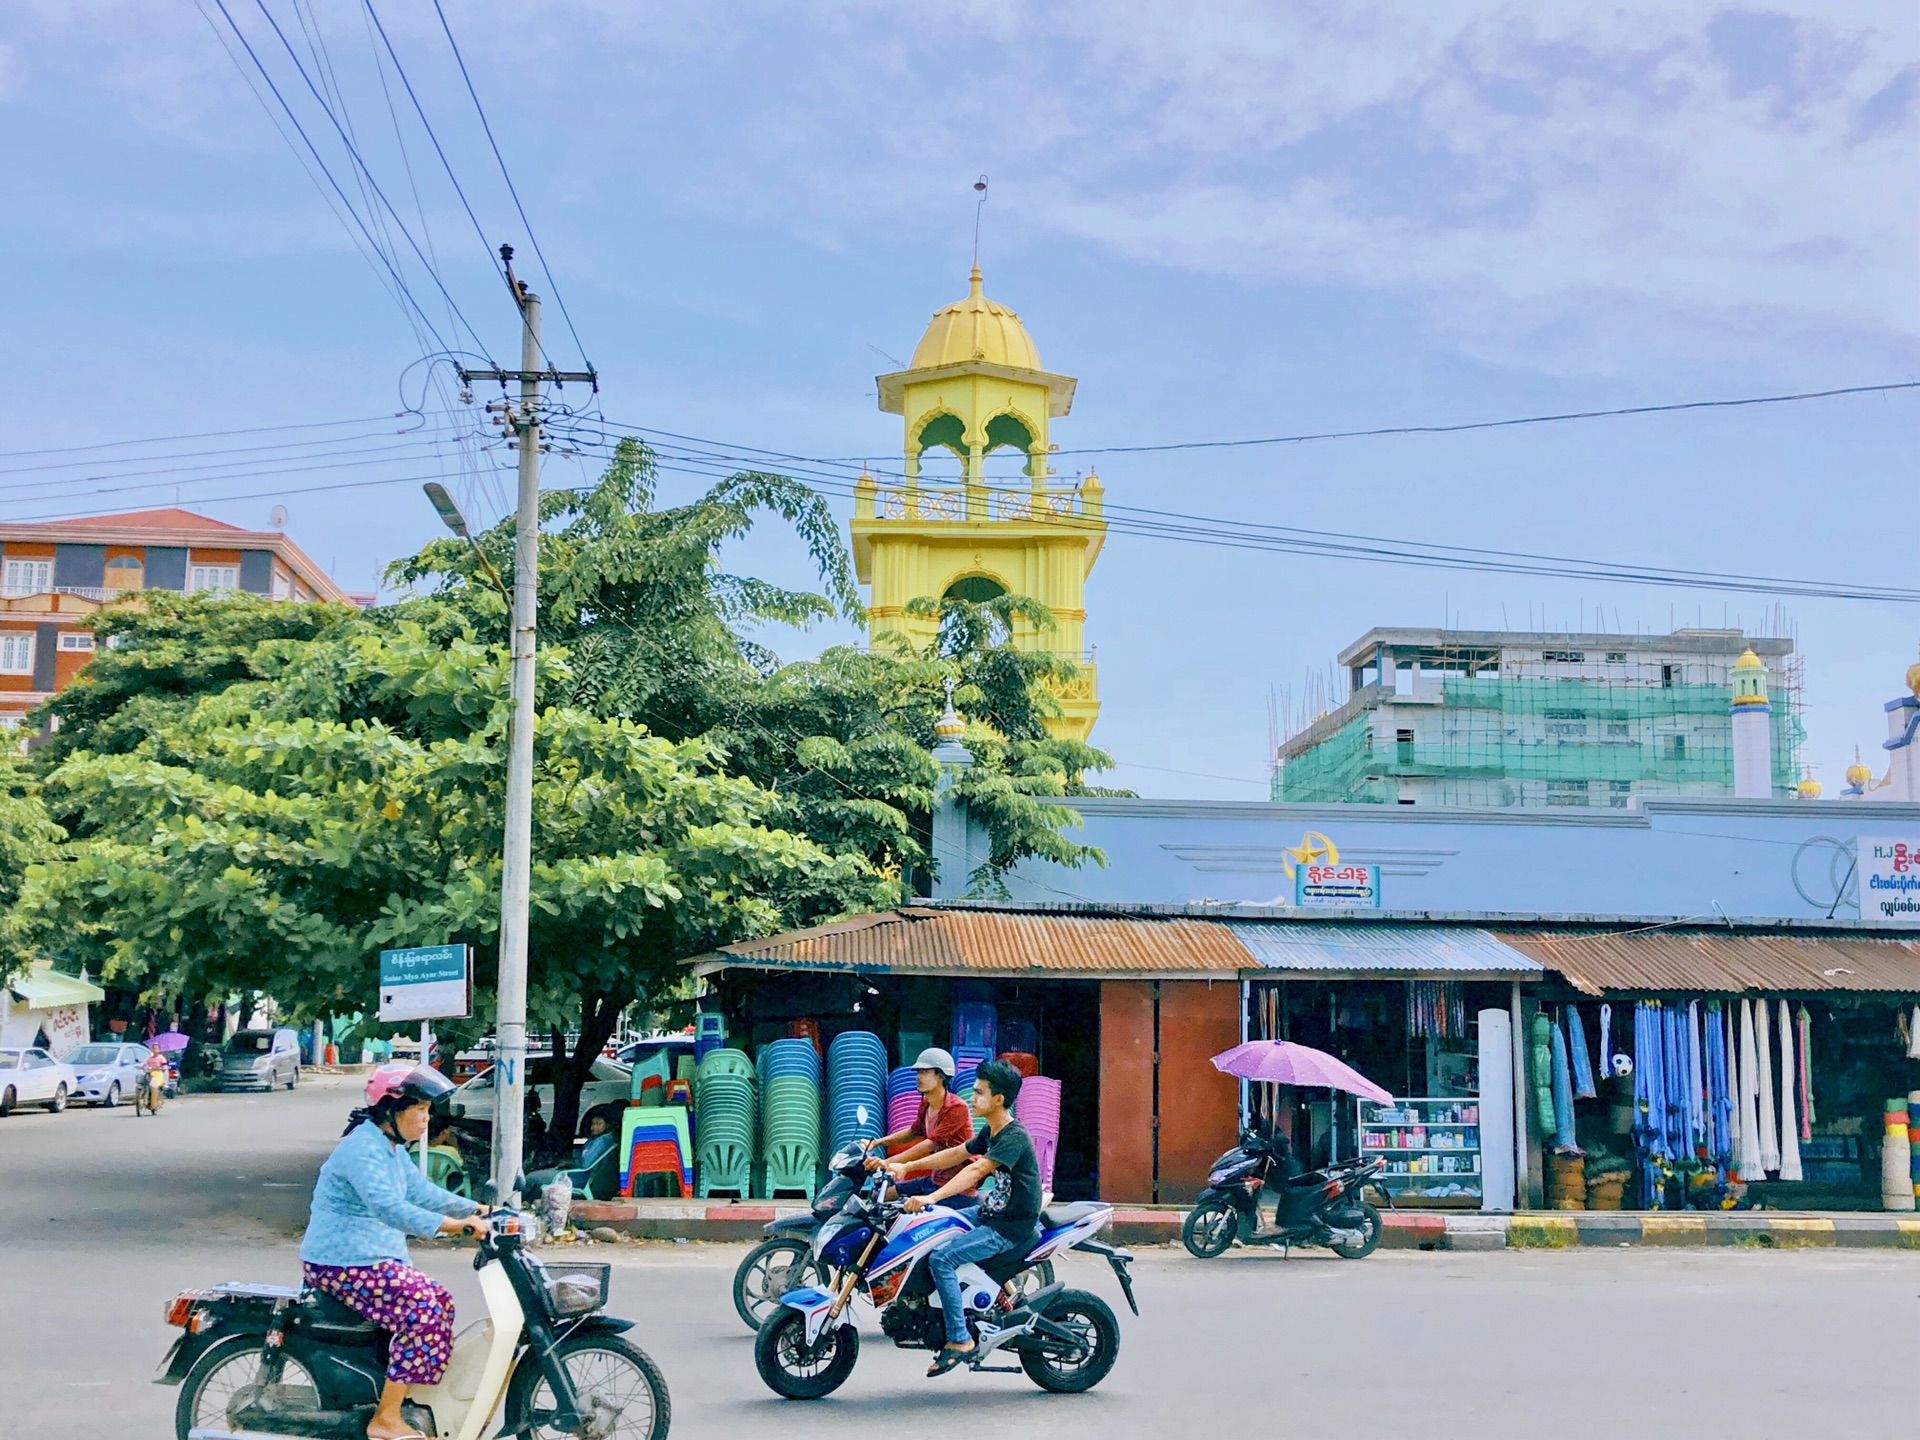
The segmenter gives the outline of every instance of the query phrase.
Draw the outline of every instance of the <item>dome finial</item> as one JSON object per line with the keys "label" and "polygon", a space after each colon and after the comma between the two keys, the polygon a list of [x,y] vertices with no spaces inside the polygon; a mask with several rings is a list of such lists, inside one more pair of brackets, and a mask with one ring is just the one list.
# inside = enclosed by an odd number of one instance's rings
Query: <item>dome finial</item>
{"label": "dome finial", "polygon": [[942,681],[946,696],[946,710],[935,725],[935,731],[942,741],[958,740],[964,733],[965,726],[954,705],[954,694],[958,682],[950,676]]}

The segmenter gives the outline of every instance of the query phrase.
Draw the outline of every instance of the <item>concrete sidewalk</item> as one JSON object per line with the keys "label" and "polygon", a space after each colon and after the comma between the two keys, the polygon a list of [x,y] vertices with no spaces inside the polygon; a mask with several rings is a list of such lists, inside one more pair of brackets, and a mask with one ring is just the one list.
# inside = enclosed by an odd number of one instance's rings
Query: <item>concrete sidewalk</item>
{"label": "concrete sidewalk", "polygon": [[[1498,1214],[1391,1211],[1384,1214],[1383,1248],[1440,1250],[1547,1249],[1624,1246],[1798,1248],[1821,1246],[1920,1249],[1920,1216],[1865,1213],[1820,1214],[1770,1211],[1655,1213],[1593,1211]],[[804,1202],[643,1199],[573,1204],[574,1223],[585,1230],[605,1226],[632,1238],[720,1241],[757,1240],[768,1221],[807,1212]],[[1187,1208],[1179,1206],[1117,1206],[1110,1236],[1118,1243],[1135,1246],[1178,1242]]]}

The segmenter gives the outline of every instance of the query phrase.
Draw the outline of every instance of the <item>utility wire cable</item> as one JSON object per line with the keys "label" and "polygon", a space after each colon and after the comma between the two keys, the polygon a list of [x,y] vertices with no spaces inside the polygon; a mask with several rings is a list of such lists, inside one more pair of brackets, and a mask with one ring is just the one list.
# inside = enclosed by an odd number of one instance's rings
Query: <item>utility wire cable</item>
{"label": "utility wire cable", "polygon": [[[280,41],[300,78],[328,118],[350,158],[418,260],[481,352],[487,353],[486,344],[466,317],[392,204],[387,198],[337,115],[319,91],[265,0],[255,0],[256,5]],[[225,14],[225,0],[214,1]]]}
{"label": "utility wire cable", "polygon": [[551,293],[586,368],[591,371],[593,367],[558,288],[553,270],[547,261],[516,188],[450,26],[440,0],[433,0],[434,7],[505,183],[545,276]]}

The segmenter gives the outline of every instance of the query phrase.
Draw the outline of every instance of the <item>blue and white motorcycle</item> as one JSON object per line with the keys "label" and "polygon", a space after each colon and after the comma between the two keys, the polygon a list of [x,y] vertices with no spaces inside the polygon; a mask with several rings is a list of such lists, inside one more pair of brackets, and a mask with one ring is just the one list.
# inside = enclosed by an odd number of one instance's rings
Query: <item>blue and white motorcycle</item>
{"label": "blue and white motorcycle", "polygon": [[[810,1285],[786,1292],[758,1331],[754,1355],[761,1378],[778,1394],[789,1399],[818,1399],[835,1391],[852,1373],[861,1345],[852,1305],[857,1296],[877,1309],[883,1333],[902,1349],[938,1350],[946,1343],[940,1296],[933,1286],[925,1259],[937,1243],[975,1223],[967,1213],[935,1206],[910,1214],[892,1197],[885,1172],[863,1175],[865,1153],[849,1145],[831,1157],[830,1170],[860,1182],[837,1212],[820,1224],[811,1244],[817,1271],[837,1277],[830,1289]],[[1106,1258],[1134,1315],[1138,1313],[1128,1269],[1132,1254],[1095,1239],[1113,1217],[1111,1204],[1085,1202],[1046,1206],[1035,1245],[958,1270],[969,1331],[977,1342],[966,1363],[974,1370],[1024,1374],[1046,1390],[1067,1393],[1088,1391],[1108,1375],[1117,1358],[1120,1336],[1116,1315],[1100,1297],[1053,1282],[1001,1309],[1002,1285],[1070,1249]],[[1018,1369],[986,1363],[1002,1353],[1019,1358]]]}

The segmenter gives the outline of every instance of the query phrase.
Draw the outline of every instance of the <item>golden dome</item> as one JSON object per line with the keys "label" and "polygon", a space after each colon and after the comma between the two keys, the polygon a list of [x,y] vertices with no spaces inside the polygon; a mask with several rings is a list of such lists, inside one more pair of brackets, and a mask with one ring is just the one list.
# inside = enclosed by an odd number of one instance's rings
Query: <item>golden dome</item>
{"label": "golden dome", "polygon": [[1036,349],[1015,311],[983,297],[980,271],[977,266],[971,271],[969,296],[936,312],[913,354],[910,369],[918,370],[978,360],[1033,371],[1043,368]]}
{"label": "golden dome", "polygon": [[1750,645],[1738,659],[1733,668],[1739,670],[1764,669],[1763,663],[1756,654]]}
{"label": "golden dome", "polygon": [[1920,662],[1909,666],[1905,674],[1905,681],[1911,691],[1916,697],[1920,697]]}
{"label": "golden dome", "polygon": [[1807,799],[1818,799],[1823,791],[1820,782],[1809,777],[1798,782],[1795,788],[1798,798]]}
{"label": "golden dome", "polygon": [[1846,769],[1845,776],[1850,786],[1863,789],[1872,778],[1872,771],[1856,757],[1856,761]]}

